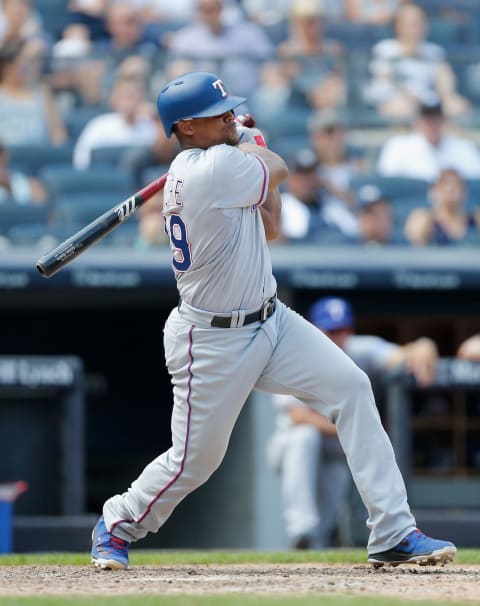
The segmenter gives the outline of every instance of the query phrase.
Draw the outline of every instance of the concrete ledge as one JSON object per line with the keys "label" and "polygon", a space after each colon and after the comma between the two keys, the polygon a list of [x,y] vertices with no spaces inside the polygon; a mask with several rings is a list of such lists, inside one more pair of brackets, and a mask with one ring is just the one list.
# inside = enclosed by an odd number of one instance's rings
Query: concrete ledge
{"label": "concrete ledge", "polygon": [[472,511],[418,510],[414,510],[413,513],[416,519],[418,527],[428,535],[438,539],[451,540],[459,547],[480,548],[480,512]]}
{"label": "concrete ledge", "polygon": [[17,553],[34,552],[64,551],[75,552],[89,552],[91,547],[91,532],[99,516],[95,515],[80,515],[78,516],[15,516],[13,524],[13,551]]}

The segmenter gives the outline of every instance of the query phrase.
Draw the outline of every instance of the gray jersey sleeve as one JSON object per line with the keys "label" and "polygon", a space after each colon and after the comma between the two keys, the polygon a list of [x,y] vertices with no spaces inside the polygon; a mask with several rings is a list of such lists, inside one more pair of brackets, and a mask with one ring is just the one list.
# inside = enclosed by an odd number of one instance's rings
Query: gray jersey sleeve
{"label": "gray jersey sleeve", "polygon": [[254,154],[244,152],[235,147],[224,145],[213,147],[214,158],[213,175],[213,198],[215,207],[220,208],[259,206],[265,201],[268,191],[268,183],[269,175],[267,166],[260,157]]}

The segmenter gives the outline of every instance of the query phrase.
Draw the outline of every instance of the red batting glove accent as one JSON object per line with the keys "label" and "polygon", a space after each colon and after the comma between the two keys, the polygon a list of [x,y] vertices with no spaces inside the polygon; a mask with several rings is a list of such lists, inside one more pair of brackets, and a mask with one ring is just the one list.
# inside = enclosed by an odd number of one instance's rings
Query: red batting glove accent
{"label": "red batting glove accent", "polygon": [[267,147],[266,142],[262,134],[256,134],[258,135],[254,135],[254,139],[257,145],[261,146],[262,147]]}
{"label": "red batting glove accent", "polygon": [[255,127],[256,123],[255,119],[254,118],[251,114],[247,113],[248,114],[240,115],[236,116],[235,119],[236,122],[248,128],[250,128]]}

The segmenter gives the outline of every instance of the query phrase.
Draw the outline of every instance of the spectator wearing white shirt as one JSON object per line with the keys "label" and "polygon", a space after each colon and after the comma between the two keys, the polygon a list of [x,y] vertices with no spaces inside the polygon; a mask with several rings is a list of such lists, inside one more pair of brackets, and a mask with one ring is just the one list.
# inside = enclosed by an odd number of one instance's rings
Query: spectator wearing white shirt
{"label": "spectator wearing white shirt", "polygon": [[480,178],[480,152],[474,143],[467,139],[446,133],[446,121],[440,104],[435,105],[422,105],[413,126],[412,133],[401,135],[395,135],[386,141],[380,152],[377,164],[377,171],[380,175],[422,179],[433,182],[443,169],[451,168],[456,170],[464,178]]}
{"label": "spectator wearing white shirt", "polygon": [[350,185],[353,177],[363,171],[362,160],[352,155],[347,143],[348,130],[340,114],[333,110],[321,110],[311,116],[308,122],[308,127],[310,142],[319,162],[318,174],[320,178],[324,205],[324,213],[328,221],[341,226],[342,232],[351,237],[358,235],[358,223],[355,213],[355,195]]}
{"label": "spectator wearing white shirt", "polygon": [[155,141],[158,135],[157,130],[158,126],[153,116],[153,110],[146,100],[145,93],[135,80],[121,79],[116,81],[111,93],[110,104],[113,111],[98,116],[89,121],[80,135],[74,148],[73,161],[75,168],[82,170],[88,168],[91,163],[91,156],[94,149],[106,146],[151,146]]}

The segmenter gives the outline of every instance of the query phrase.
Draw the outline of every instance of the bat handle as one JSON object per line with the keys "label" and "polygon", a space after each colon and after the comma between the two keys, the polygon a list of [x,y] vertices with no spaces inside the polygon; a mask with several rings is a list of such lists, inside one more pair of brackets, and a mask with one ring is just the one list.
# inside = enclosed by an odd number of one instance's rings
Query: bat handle
{"label": "bat handle", "polygon": [[146,201],[164,188],[166,181],[167,177],[167,173],[145,186],[142,190],[139,191],[137,195]]}

